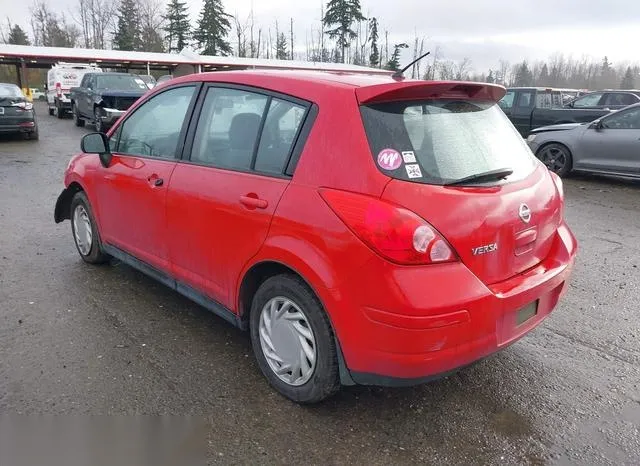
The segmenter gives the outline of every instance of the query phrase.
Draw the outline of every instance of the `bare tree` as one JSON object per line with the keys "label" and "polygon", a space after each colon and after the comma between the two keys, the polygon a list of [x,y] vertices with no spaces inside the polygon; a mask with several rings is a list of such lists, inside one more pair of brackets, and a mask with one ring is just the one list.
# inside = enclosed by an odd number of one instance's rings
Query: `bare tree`
{"label": "bare tree", "polygon": [[76,12],[71,14],[72,19],[80,26],[82,36],[82,40],[84,47],[102,49],[106,48],[107,44],[107,35],[114,26],[117,8],[117,4],[115,0],[78,0]]}
{"label": "bare tree", "polygon": [[503,85],[507,86],[509,82],[509,77],[510,63],[505,60],[499,60],[499,70],[496,82]]}
{"label": "bare tree", "polygon": [[142,50],[152,52],[164,52],[164,41],[161,32],[164,28],[164,4],[162,0],[137,0],[140,17],[140,30],[141,46]]}
{"label": "bare tree", "polygon": [[237,13],[232,17],[237,39],[237,57],[247,57],[247,41],[246,32],[250,25],[251,16],[246,20],[242,23],[241,21]]}
{"label": "bare tree", "polygon": [[439,78],[442,80],[454,80],[456,76],[457,68],[456,63],[450,60],[445,60],[438,63],[438,68]]}
{"label": "bare tree", "polygon": [[469,57],[465,57],[455,65],[455,80],[465,80],[469,78],[469,74],[471,70],[471,61]]}
{"label": "bare tree", "polygon": [[293,18],[290,18],[290,59],[294,61],[294,42],[293,23]]}

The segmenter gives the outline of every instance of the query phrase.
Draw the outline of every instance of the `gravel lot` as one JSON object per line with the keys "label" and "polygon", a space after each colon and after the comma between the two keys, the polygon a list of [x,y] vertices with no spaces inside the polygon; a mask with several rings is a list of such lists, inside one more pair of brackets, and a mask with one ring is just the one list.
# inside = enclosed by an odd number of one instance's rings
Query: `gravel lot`
{"label": "gravel lot", "polygon": [[69,221],[57,226],[53,221],[53,206],[62,186],[63,170],[86,130],[74,127],[72,121],[50,118],[40,105],[40,140],[36,142],[10,138],[0,138],[0,412],[39,414],[163,414],[203,416],[207,423],[207,458],[211,463],[364,464],[640,464],[640,183],[579,175],[565,181],[566,215],[581,247],[570,290],[552,316],[540,327],[517,344],[445,380],[409,389],[350,387],[324,404],[307,408],[294,405],[271,390],[253,360],[248,336],[191,302],[123,264],[89,267],[81,261],[72,242]]}

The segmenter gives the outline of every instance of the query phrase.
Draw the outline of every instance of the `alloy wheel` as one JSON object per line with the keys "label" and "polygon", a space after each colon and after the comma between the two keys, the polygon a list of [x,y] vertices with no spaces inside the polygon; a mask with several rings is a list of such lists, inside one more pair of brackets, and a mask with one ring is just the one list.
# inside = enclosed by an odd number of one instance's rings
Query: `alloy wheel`
{"label": "alloy wheel", "polygon": [[563,170],[567,162],[567,155],[564,149],[558,146],[553,145],[544,148],[538,153],[538,157],[545,165],[548,169],[556,173],[557,173]]}
{"label": "alloy wheel", "polygon": [[276,297],[269,300],[262,308],[259,325],[259,338],[262,351],[270,368],[280,380],[292,386],[299,386],[305,384],[312,376],[316,367],[317,352],[315,336],[306,316],[300,307],[290,299],[283,297]]}

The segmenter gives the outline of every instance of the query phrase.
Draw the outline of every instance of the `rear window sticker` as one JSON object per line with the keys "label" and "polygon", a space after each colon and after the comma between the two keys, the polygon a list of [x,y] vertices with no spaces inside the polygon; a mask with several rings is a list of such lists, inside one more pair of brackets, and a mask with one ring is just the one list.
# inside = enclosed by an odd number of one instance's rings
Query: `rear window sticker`
{"label": "rear window sticker", "polygon": [[413,151],[403,151],[402,154],[403,159],[405,163],[409,164],[410,163],[416,163],[416,159],[415,155]]}
{"label": "rear window sticker", "polygon": [[407,176],[411,179],[417,178],[421,178],[422,176],[421,170],[419,165],[417,164],[413,164],[409,165],[405,165],[406,173],[407,171]]}
{"label": "rear window sticker", "polygon": [[386,148],[379,152],[377,159],[377,162],[380,167],[385,170],[394,170],[400,167],[402,162],[402,158],[401,154],[397,151],[390,148]]}

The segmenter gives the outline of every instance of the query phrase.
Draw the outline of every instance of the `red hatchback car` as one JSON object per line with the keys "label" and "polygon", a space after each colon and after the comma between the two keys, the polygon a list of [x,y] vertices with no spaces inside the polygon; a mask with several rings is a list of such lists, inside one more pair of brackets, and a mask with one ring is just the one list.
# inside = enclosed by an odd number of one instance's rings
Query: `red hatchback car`
{"label": "red hatchback car", "polygon": [[410,81],[384,76],[285,71],[249,71],[191,75],[166,82],[138,101],[107,135],[87,134],[82,141],[82,153],[72,158],[65,173],[65,188],[55,206],[55,222],[70,219],[77,250],[85,262],[98,263],[113,257],[145,272],[239,327],[249,330],[257,362],[267,379],[282,395],[301,403],[318,402],[335,392],[341,384],[410,385],[445,375],[509,345],[537,326],[553,309],[566,288],[578,245],[563,219],[563,183],[537,160],[497,105],[505,90],[499,86],[475,83]]}

